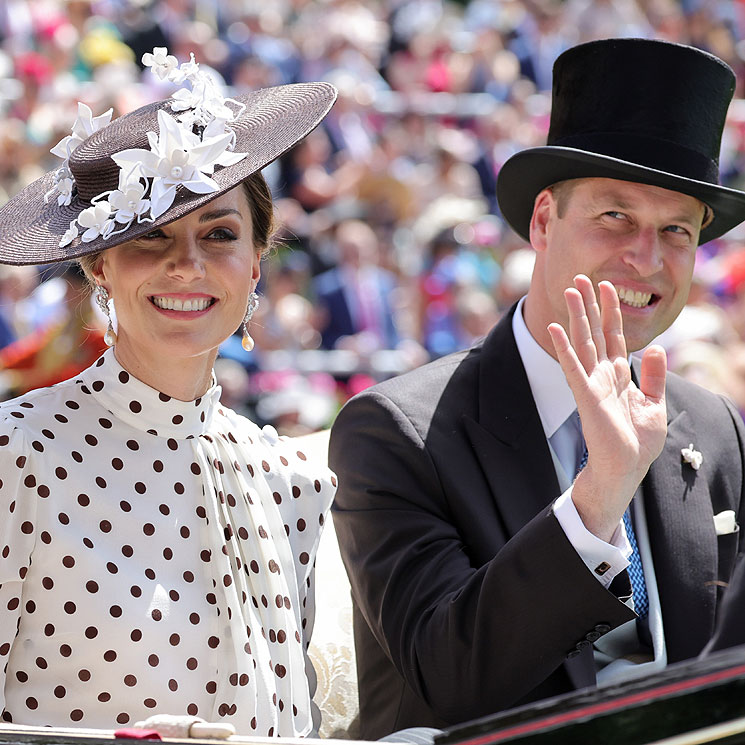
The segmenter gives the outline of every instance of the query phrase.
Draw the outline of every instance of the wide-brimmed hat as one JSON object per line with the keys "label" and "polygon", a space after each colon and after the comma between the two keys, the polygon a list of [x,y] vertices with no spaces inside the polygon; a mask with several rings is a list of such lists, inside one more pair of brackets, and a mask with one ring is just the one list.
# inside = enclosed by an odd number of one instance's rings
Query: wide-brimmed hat
{"label": "wide-brimmed hat", "polygon": [[336,89],[328,83],[301,83],[262,89],[228,98],[220,93],[213,75],[199,71],[194,59],[180,66],[162,47],[144,58],[160,77],[186,84],[171,98],[141,107],[110,122],[111,112],[94,118],[89,108],[81,103],[73,132],[51,151],[64,159],[62,165],[29,185],[0,209],[0,264],[43,264],[74,259],[136,238],[196,210],[272,162],[312,131],[328,112],[336,98]]}
{"label": "wide-brimmed hat", "polygon": [[735,74],[725,62],[706,52],[684,45],[647,39],[607,39],[579,45],[561,54],[554,63],[551,117],[547,145],[518,152],[505,162],[498,175],[497,192],[499,206],[505,219],[519,235],[529,241],[529,227],[536,195],[545,188],[562,180],[589,177],[605,177],[653,185],[695,197],[713,209],[713,219],[700,233],[701,244],[721,235],[745,219],[745,192],[719,185],[719,156],[721,139],[728,108],[735,88]]}

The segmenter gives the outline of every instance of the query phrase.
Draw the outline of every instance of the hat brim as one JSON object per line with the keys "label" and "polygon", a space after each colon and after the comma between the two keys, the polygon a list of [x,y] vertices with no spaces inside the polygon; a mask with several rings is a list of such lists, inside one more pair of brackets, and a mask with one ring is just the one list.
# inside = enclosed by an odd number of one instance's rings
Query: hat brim
{"label": "hat brim", "polygon": [[745,192],[711,183],[690,179],[630,162],[578,149],[556,146],[545,146],[525,150],[517,153],[507,160],[500,170],[497,182],[497,198],[502,215],[508,223],[522,238],[529,241],[529,230],[535,199],[542,190],[563,180],[592,177],[611,178],[656,186],[692,196],[707,204],[714,213],[713,219],[700,233],[699,244],[705,243],[726,233],[745,219]]}
{"label": "hat brim", "polygon": [[[201,207],[239,184],[250,175],[262,169],[295,145],[312,131],[329,111],[337,96],[336,88],[328,83],[301,83],[262,89],[232,98],[247,107],[231,126],[236,135],[235,152],[247,153],[245,158],[231,166],[216,166],[212,179],[221,187],[216,193],[196,194],[181,186],[171,207],[153,222],[133,223],[126,231],[105,239],[100,236],[87,243],[79,237],[65,247],[58,245],[71,224],[90,203],[76,194],[69,205],[58,206],[56,196],[45,202],[44,196],[54,186],[54,172],[48,173],[28,186],[6,203],[0,211],[0,264],[37,265],[71,260],[124,243],[180,218]],[[91,162],[101,163],[101,183],[114,184],[101,188],[115,188],[118,168],[109,156],[126,148],[149,148],[147,132],[158,132],[157,111],[169,107],[170,99],[150,104],[113,120],[110,124],[87,138],[75,151],[74,158],[89,158]]]}

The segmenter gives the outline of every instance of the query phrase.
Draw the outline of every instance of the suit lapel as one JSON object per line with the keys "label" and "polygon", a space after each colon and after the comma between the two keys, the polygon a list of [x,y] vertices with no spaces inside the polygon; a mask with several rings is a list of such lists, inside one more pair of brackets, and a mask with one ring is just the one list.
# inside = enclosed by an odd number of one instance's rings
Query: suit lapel
{"label": "suit lapel", "polygon": [[668,432],[663,451],[651,466],[643,484],[647,522],[663,618],[668,658],[673,661],[695,656],[713,633],[716,598],[717,559],[716,539],[712,517],[712,508],[707,479],[682,460],[681,450],[697,440],[693,423],[683,404],[668,397]]}
{"label": "suit lapel", "polygon": [[479,375],[478,408],[478,421],[464,417],[467,433],[503,519],[508,538],[516,533],[560,494],[558,482],[542,426],[512,331],[513,308],[492,331],[484,342]]}

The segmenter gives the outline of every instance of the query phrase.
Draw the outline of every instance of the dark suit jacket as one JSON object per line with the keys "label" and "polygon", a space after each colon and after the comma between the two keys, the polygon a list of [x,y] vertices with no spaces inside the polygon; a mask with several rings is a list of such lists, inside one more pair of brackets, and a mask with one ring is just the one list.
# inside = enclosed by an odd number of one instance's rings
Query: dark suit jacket
{"label": "dark suit jacket", "polygon": [[[550,508],[559,491],[552,460],[512,332],[510,312],[480,345],[373,387],[346,404],[332,430],[330,461],[340,480],[333,519],[352,586],[363,739],[373,739],[410,725],[444,726],[486,715],[512,706],[595,684],[591,643],[599,635],[635,617],[633,613],[591,575],[567,539]],[[716,537],[712,515],[728,508],[740,513],[743,489],[743,427],[738,413],[723,399],[670,375],[668,381],[668,434],[666,447],[643,481],[647,520],[660,595],[669,662],[697,656],[713,632],[719,581],[728,579],[736,556],[738,534]],[[681,449],[691,443],[705,455],[699,472],[682,461]]]}

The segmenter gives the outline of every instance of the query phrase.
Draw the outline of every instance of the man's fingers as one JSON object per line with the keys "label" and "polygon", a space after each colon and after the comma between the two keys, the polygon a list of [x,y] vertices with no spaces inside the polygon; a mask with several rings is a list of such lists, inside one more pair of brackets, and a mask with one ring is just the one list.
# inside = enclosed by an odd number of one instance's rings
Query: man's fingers
{"label": "man's fingers", "polygon": [[599,283],[598,288],[602,310],[602,325],[608,359],[614,360],[619,357],[626,359],[628,355],[623,330],[622,314],[620,308],[620,302],[615,287],[611,282],[604,280]]}
{"label": "man's fingers", "polygon": [[577,288],[569,288],[564,291],[564,296],[568,312],[569,322],[569,336],[571,340],[571,344],[578,358],[588,373],[592,371],[597,364],[598,354],[592,335],[583,296]]}
{"label": "man's fingers", "polygon": [[574,279],[575,286],[581,294],[583,299],[585,311],[592,341],[594,345],[597,359],[601,360],[606,358],[606,342],[601,321],[601,311],[592,282],[586,275],[577,275]]}
{"label": "man's fingers", "polygon": [[665,388],[665,377],[667,369],[667,363],[665,350],[660,346],[654,345],[645,350],[642,358],[640,382],[640,389],[648,399],[653,402],[658,403],[664,400]]}
{"label": "man's fingers", "polygon": [[553,323],[548,326],[548,331],[551,337],[558,360],[576,400],[580,398],[580,393],[587,389],[587,377],[583,366],[570,342],[565,330],[560,324]]}

